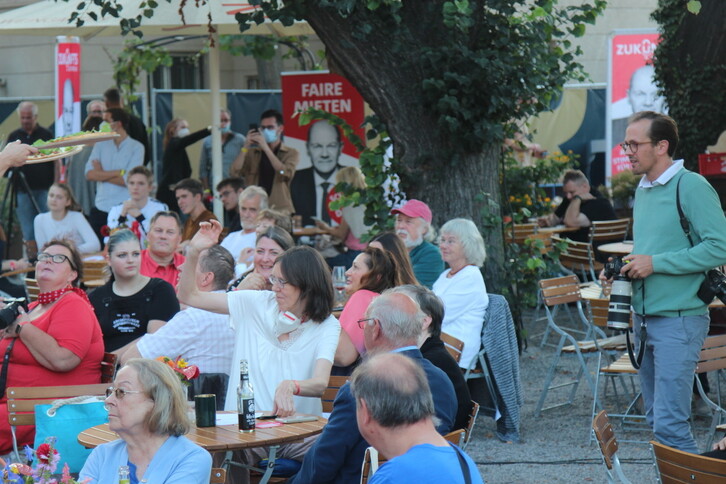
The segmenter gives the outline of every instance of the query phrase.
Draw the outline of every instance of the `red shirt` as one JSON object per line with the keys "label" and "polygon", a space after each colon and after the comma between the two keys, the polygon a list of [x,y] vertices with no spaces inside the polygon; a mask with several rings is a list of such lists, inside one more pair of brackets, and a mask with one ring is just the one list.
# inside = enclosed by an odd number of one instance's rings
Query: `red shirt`
{"label": "red shirt", "polygon": [[175,252],[171,263],[165,266],[159,265],[149,254],[149,249],[144,249],[141,254],[141,264],[140,273],[145,276],[159,278],[164,280],[170,284],[176,289],[178,284],[181,270],[180,267],[185,261],[185,257],[179,253]]}

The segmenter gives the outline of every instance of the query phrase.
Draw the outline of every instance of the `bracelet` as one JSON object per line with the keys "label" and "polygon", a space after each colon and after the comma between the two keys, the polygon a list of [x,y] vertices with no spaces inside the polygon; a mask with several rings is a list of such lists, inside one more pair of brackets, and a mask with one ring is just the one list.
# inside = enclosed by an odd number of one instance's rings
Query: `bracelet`
{"label": "bracelet", "polygon": [[11,271],[14,271],[16,269],[16,265],[15,261],[9,261],[9,267]]}
{"label": "bracelet", "polygon": [[293,395],[299,395],[300,393],[300,386],[297,380],[292,380],[295,386],[295,391],[294,389]]}
{"label": "bracelet", "polygon": [[120,176],[124,177],[123,176],[125,175],[126,171],[125,169],[121,169],[120,172]]}
{"label": "bracelet", "polygon": [[249,151],[248,148],[244,147],[241,150],[242,153],[247,153]]}

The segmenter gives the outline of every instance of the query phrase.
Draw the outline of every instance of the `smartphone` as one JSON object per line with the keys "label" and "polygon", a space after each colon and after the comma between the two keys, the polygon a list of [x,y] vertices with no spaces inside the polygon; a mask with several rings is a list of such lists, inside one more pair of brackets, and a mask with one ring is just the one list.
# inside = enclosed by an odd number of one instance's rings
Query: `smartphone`
{"label": "smartphone", "polygon": [[259,420],[269,420],[276,419],[279,417],[276,415],[263,415],[259,417],[256,418]]}
{"label": "smartphone", "polygon": [[250,122],[248,131],[257,130],[258,130],[258,125],[255,123],[251,123]]}
{"label": "smartphone", "polygon": [[292,417],[278,418],[277,417],[276,421],[284,424],[288,424],[304,422],[317,421],[319,417],[311,416],[290,416]]}

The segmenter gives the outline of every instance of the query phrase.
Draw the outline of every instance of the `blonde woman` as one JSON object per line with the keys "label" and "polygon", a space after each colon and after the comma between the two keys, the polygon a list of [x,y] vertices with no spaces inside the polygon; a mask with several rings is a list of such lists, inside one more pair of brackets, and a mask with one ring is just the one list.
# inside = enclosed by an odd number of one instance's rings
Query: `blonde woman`
{"label": "blonde woman", "polygon": [[47,204],[49,211],[37,215],[34,220],[35,239],[38,247],[42,247],[45,243],[54,238],[72,240],[81,254],[97,252],[101,249],[100,242],[89,223],[81,211],[81,207],[76,200],[70,187],[62,183],[54,183],[49,190],[47,198]]}

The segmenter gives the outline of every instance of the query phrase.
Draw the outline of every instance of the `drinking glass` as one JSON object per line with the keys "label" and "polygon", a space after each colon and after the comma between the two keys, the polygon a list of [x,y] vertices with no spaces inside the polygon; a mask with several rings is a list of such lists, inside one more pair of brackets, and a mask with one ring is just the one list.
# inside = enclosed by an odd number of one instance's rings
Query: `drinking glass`
{"label": "drinking glass", "polygon": [[346,268],[343,266],[334,266],[332,276],[333,286],[336,292],[336,305],[342,305],[344,297],[344,292],[346,284],[346,275],[345,277]]}

